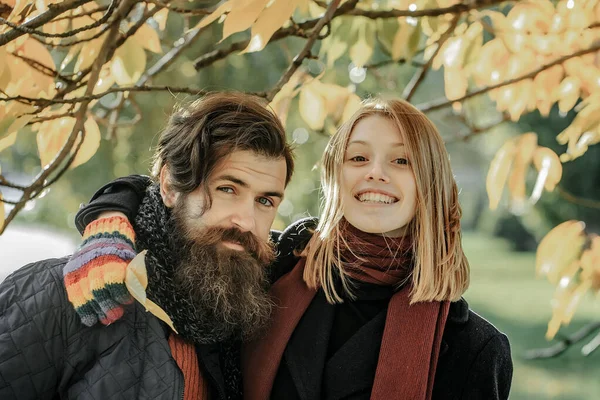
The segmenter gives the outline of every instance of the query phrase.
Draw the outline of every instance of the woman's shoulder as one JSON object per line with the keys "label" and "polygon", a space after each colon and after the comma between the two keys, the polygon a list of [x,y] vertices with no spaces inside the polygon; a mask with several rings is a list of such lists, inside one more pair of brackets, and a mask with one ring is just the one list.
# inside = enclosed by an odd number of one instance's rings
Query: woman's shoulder
{"label": "woman's shoulder", "polygon": [[276,235],[276,242],[277,256],[270,274],[272,283],[291,270],[296,265],[301,253],[311,238],[318,224],[318,219],[315,217],[308,217],[296,221],[290,225],[278,235]]}
{"label": "woman's shoulder", "polygon": [[507,336],[499,330],[491,323],[483,317],[471,309],[465,299],[461,298],[459,301],[451,303],[446,325],[444,336],[449,345],[454,345],[475,352],[479,352],[487,347],[487,350],[495,350],[501,353],[510,352],[509,342]]}

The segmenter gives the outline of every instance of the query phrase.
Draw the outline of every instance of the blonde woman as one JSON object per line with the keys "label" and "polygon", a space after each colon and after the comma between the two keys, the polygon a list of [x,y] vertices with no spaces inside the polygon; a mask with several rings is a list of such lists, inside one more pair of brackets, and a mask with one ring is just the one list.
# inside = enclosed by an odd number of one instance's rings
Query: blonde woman
{"label": "blonde woman", "polygon": [[[512,363],[508,338],[470,309],[462,296],[469,284],[469,265],[461,245],[460,220],[461,214],[457,189],[444,144],[435,126],[424,114],[403,100],[373,100],[365,102],[331,139],[322,158],[323,206],[319,221],[309,219],[297,222],[275,237],[280,254],[272,269],[273,283],[271,293],[276,305],[269,328],[264,334],[244,346],[242,357],[245,399],[508,399],[512,375]],[[118,194],[105,195],[99,209],[110,209]]]}

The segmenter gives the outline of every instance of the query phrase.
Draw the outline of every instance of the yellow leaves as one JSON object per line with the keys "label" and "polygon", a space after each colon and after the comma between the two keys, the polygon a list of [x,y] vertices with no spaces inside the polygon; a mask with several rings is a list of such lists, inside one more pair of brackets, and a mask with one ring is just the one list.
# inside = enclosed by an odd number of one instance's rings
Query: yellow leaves
{"label": "yellow leaves", "polygon": [[[527,133],[508,141],[498,150],[491,163],[486,180],[486,188],[489,199],[490,209],[496,209],[500,201],[507,179],[510,193],[510,206],[513,213],[521,213],[525,211],[527,205],[535,204],[539,199],[543,190],[552,191],[560,180],[562,176],[562,166],[558,157],[552,150],[537,145],[537,135],[533,133]],[[528,169],[532,163],[538,171],[538,177],[531,196],[527,199],[525,193],[526,180]]]}
{"label": "yellow leaves", "polygon": [[147,283],[148,285],[147,270],[145,264],[145,257],[148,250],[143,250],[129,263],[126,269],[125,285],[132,296],[149,312],[166,323],[176,334],[177,332],[170,317],[154,302],[147,298],[146,291]]}
{"label": "yellow leaves", "polygon": [[392,44],[392,48],[391,55],[393,60],[397,61],[402,59],[410,61],[416,52],[420,43],[421,33],[420,24],[410,22],[405,18],[399,18],[400,26],[395,35]]}
{"label": "yellow leaves", "polygon": [[244,52],[254,52],[262,50],[276,31],[287,22],[301,1],[302,0],[275,0],[271,5],[262,12],[252,27],[250,43]]}
{"label": "yellow leaves", "polygon": [[553,96],[554,98],[559,100],[559,110],[564,113],[565,113],[572,109],[579,98],[581,85],[581,81],[576,77],[571,76],[564,79],[556,89]]}
{"label": "yellow leaves", "polygon": [[111,66],[112,75],[117,83],[122,86],[135,84],[145,70],[146,64],[146,56],[142,47],[138,45],[136,41],[131,40],[127,40],[121,47],[116,50]]}
{"label": "yellow leaves", "polygon": [[578,305],[586,293],[591,289],[597,292],[600,288],[600,238],[596,235],[586,235],[584,222],[570,220],[563,223],[554,228],[542,239],[536,254],[536,270],[538,275],[547,277],[549,281],[557,286],[552,303],[552,317],[549,323],[546,335],[547,339],[552,339],[558,331],[561,325],[570,323]]}
{"label": "yellow leaves", "polygon": [[300,90],[299,103],[299,111],[301,116],[311,129],[316,130],[324,130],[326,118],[330,118],[334,125],[337,125],[350,117],[358,108],[360,104],[360,98],[348,89],[334,84],[323,83],[316,79],[304,85]]}
{"label": "yellow leaves", "polygon": [[[59,153],[67,141],[74,128],[76,122],[75,118],[66,117],[58,119],[42,122],[38,128],[37,139],[38,150],[42,168],[50,164]],[[88,161],[95,153],[98,149],[101,137],[97,123],[90,117],[84,122],[85,137],[81,146],[70,167],[74,168]]]}
{"label": "yellow leaves", "polygon": [[567,221],[557,226],[553,229],[543,238],[538,247],[536,254],[536,273],[540,276],[546,276],[550,283],[558,284],[563,272],[575,261],[580,257],[586,238],[584,232],[585,225],[578,221]]}
{"label": "yellow leaves", "polygon": [[285,24],[290,18],[295,10],[300,5],[305,7],[305,0],[229,0],[222,4],[212,13],[208,16],[202,19],[195,28],[200,29],[221,18],[224,20],[223,29],[223,40],[236,32],[240,32],[252,27],[250,42],[248,46],[243,52],[253,52],[262,50],[270,40],[275,31]]}
{"label": "yellow leaves", "polygon": [[569,127],[557,135],[556,140],[561,144],[567,144],[567,151],[559,157],[564,162],[576,159],[585,153],[590,145],[600,143],[600,94],[594,94],[582,102],[578,107],[580,110]]}
{"label": "yellow leaves", "polygon": [[132,37],[132,39],[136,40],[138,45],[152,52],[157,54],[162,53],[162,47],[161,49],[160,39],[157,31],[152,28],[149,24],[143,24],[138,30]]}
{"label": "yellow leaves", "polygon": [[319,130],[323,129],[327,114],[325,108],[325,99],[320,94],[315,85],[309,85],[304,86],[300,92],[299,101],[299,111],[301,116],[311,129],[315,130]]}
{"label": "yellow leaves", "polygon": [[371,57],[373,53],[373,47],[375,28],[375,23],[372,21],[365,18],[358,18],[353,21],[353,25],[351,33],[351,37],[356,35],[357,38],[351,46],[349,52],[350,58],[356,67],[363,67]]}

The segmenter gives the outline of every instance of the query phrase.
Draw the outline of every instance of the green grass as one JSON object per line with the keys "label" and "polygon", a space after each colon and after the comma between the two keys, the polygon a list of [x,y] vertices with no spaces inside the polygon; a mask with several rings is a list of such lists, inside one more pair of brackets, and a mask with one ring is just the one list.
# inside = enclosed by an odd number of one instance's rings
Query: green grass
{"label": "green grass", "polygon": [[[554,289],[545,279],[536,279],[535,274],[534,253],[513,253],[504,241],[487,237],[481,234],[469,234],[464,235],[463,243],[471,265],[472,277],[470,287],[465,296],[472,309],[492,323],[499,329],[508,335],[511,344],[514,367],[513,382],[510,399],[517,400],[559,399],[563,400],[588,399],[600,399],[600,349],[586,357],[581,355],[581,347],[591,339],[593,334],[586,341],[574,346],[557,358],[542,360],[525,360],[523,356],[526,351],[533,348],[545,347],[553,343],[546,341],[544,336],[551,313],[550,302]],[[559,334],[568,334],[590,322],[600,319],[600,301],[589,295],[579,307],[571,324],[562,328]]]}

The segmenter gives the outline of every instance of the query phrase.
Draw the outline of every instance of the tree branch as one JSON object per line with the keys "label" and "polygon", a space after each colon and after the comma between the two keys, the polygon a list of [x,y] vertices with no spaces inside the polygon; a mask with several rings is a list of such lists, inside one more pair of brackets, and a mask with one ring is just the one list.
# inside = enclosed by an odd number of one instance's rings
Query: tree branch
{"label": "tree branch", "polygon": [[[20,25],[18,29],[14,28],[7,32],[0,35],[0,46],[3,46],[26,33],[36,33],[35,28],[39,27],[65,12],[76,8],[84,4],[91,2],[93,0],[65,0],[60,3],[48,5],[48,10],[34,18]],[[0,17],[0,23],[6,24],[8,21]]]}
{"label": "tree branch", "polygon": [[475,9],[491,7],[491,6],[507,1],[505,0],[477,0],[475,1],[468,1],[466,3],[460,3],[449,7],[418,10],[413,11],[407,10],[397,10],[397,9],[381,11],[370,10],[354,9],[348,12],[347,15],[360,16],[372,19],[388,18],[409,17],[417,18],[422,17],[433,17],[448,14],[461,14]]}
{"label": "tree branch", "polygon": [[600,201],[591,199],[583,198],[574,195],[566,190],[560,186],[557,186],[558,194],[566,200],[574,204],[588,208],[600,209]]}
{"label": "tree branch", "polygon": [[571,346],[585,339],[589,335],[600,328],[600,322],[592,322],[582,328],[571,335],[566,337],[550,347],[529,350],[525,353],[524,358],[530,360],[551,358],[559,356],[567,350]]}
{"label": "tree branch", "polygon": [[538,74],[556,65],[558,65],[572,58],[595,52],[600,50],[600,42],[597,42],[594,46],[562,57],[542,66],[531,72],[494,85],[482,88],[469,93],[457,99],[451,100],[447,100],[446,97],[435,100],[417,105],[417,108],[423,112],[428,112],[447,107],[456,102],[461,102],[465,100],[488,92],[499,88],[523,81],[523,80],[535,78]]}
{"label": "tree branch", "polygon": [[[194,67],[198,70],[211,65],[217,61],[225,58],[234,52],[245,49],[249,44],[251,40],[244,40],[238,42],[232,43],[228,48],[215,50],[197,58],[194,62]],[[278,29],[273,35],[269,41],[269,43],[291,36],[301,36],[300,33],[314,28],[319,23],[322,17],[306,21],[297,25]],[[338,8],[331,19],[332,20],[339,16],[344,15],[350,10],[354,8],[358,2],[358,0],[349,0]]]}
{"label": "tree branch", "polygon": [[[83,100],[80,105],[76,113],[76,122],[69,137],[59,152],[48,166],[47,166],[36,176],[31,184],[23,190],[23,193],[20,199],[10,212],[6,218],[4,224],[0,229],[0,234],[2,234],[7,226],[24,206],[26,202],[34,198],[40,194],[44,188],[51,184],[67,170],[77,153],[85,137],[84,122],[88,106],[91,100]],[[98,54],[97,60],[92,67],[86,89],[85,95],[88,96],[92,94],[95,86],[99,78],[101,69],[104,64],[109,59],[110,49],[114,44],[118,31],[118,25],[114,24],[108,34]],[[128,13],[134,0],[124,0],[119,7],[116,14],[122,18]],[[74,152],[70,153],[78,137],[82,138],[76,147]],[[54,178],[50,177],[57,169],[58,171]]]}
{"label": "tree branch", "polygon": [[164,2],[156,0],[143,0],[144,2],[156,5],[162,8],[166,8],[170,11],[175,12],[180,14],[199,15],[209,15],[212,11],[204,9],[189,9],[178,7],[172,6]]}
{"label": "tree branch", "polygon": [[274,87],[266,95],[266,99],[270,102],[274,97],[289,80],[303,62],[306,57],[310,55],[312,47],[317,39],[323,27],[330,22],[341,0],[332,0],[326,12],[319,22],[317,23],[300,53],[296,56],[291,64]]}
{"label": "tree branch", "polygon": [[448,29],[443,34],[437,42],[437,47],[431,57],[426,62],[421,70],[415,73],[404,90],[402,96],[405,100],[410,101],[415,93],[417,89],[424,80],[435,58],[439,53],[444,44],[450,37],[454,31],[462,14],[459,13],[454,16]]}

